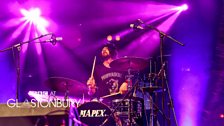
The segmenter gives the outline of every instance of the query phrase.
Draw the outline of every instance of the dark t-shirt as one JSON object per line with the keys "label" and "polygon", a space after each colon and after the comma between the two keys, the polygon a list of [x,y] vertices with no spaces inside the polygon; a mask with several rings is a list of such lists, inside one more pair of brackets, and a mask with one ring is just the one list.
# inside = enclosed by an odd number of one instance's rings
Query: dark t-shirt
{"label": "dark t-shirt", "polygon": [[125,82],[125,78],[123,73],[117,70],[110,68],[105,67],[104,65],[96,65],[94,76],[95,78],[97,88],[98,87],[97,91],[95,95],[95,97],[99,97],[115,93],[119,92],[119,89],[123,82]]}

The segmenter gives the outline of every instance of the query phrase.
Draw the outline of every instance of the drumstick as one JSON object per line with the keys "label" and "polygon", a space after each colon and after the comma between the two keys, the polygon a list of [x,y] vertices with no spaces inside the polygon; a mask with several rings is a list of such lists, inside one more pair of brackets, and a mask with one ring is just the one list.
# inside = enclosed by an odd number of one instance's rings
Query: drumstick
{"label": "drumstick", "polygon": [[120,94],[122,93],[119,92],[115,93],[107,95],[100,97],[100,99],[109,98],[113,96],[122,95]]}
{"label": "drumstick", "polygon": [[92,68],[91,77],[92,79],[93,77],[95,67],[96,57],[95,55]]}

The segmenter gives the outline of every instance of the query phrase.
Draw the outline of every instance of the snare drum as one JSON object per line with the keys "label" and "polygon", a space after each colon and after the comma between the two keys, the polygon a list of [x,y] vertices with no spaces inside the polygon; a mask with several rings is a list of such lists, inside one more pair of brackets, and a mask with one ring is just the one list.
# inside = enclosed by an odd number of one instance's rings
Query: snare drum
{"label": "snare drum", "polygon": [[143,103],[144,103],[142,98],[134,97],[136,98],[124,99],[122,102],[122,99],[116,99],[112,101],[112,106],[113,108],[117,107],[116,115],[120,116],[121,117],[128,117],[129,113],[133,116],[131,117],[137,118],[141,118],[143,114]]}
{"label": "snare drum", "polygon": [[[98,126],[100,125],[110,116],[111,112],[110,108],[104,104],[99,102],[93,101],[95,102],[91,102],[85,103],[78,107],[79,118],[81,122],[88,125],[89,126]],[[107,126],[115,126],[116,124],[113,118],[114,117],[110,117],[106,124],[104,125]]]}

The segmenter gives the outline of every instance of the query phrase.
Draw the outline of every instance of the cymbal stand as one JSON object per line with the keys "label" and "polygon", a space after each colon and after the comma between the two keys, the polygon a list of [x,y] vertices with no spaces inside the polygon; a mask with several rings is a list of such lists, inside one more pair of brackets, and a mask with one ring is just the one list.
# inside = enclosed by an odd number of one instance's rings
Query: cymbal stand
{"label": "cymbal stand", "polygon": [[[137,84],[136,84],[133,89],[133,93],[130,94],[129,99],[128,114],[128,119],[129,123],[128,121],[128,126],[132,126],[133,125],[132,114],[133,113],[132,106],[133,106],[131,98],[135,95],[136,97],[135,91],[136,93],[136,88]],[[131,75],[131,68],[129,68],[128,71],[128,75],[126,76],[128,83],[128,91],[131,91],[132,87],[132,79],[134,76],[135,75]]]}
{"label": "cymbal stand", "polygon": [[[149,98],[149,102],[151,103],[149,103],[151,107],[149,108],[151,109],[150,116],[150,125],[148,126],[154,126],[154,110],[153,103],[154,105],[153,97],[152,93],[148,93],[150,94]],[[150,71],[149,76],[148,75],[149,82],[149,86],[152,87],[152,81],[154,81],[152,71],[152,62],[150,59],[150,69],[149,67]],[[142,93],[144,94],[143,90]]]}
{"label": "cymbal stand", "polygon": [[[156,116],[154,115],[158,116],[156,115],[158,114],[154,114],[155,112],[151,110],[155,110],[158,111],[167,121],[169,119],[165,114],[158,106],[154,101],[153,103],[153,98],[151,94],[155,93],[153,92],[148,93],[150,94],[148,97],[149,100],[150,98],[150,107],[151,111],[150,116],[150,122],[151,120],[150,125],[149,125],[147,121],[147,126],[157,126],[156,125],[158,121],[157,118],[153,118]],[[143,95],[144,97],[145,95],[145,93],[142,89],[141,92]],[[147,119],[147,116],[146,117]]]}
{"label": "cymbal stand", "polygon": [[152,86],[152,75],[153,77],[152,72],[152,62],[150,58],[150,66],[149,70],[150,68],[149,79],[149,86]]}
{"label": "cymbal stand", "polygon": [[[16,75],[17,79],[16,86],[16,98],[19,102],[19,94],[20,88],[19,90],[20,84],[21,74],[20,59],[20,54],[22,46],[22,45],[27,44],[29,44],[31,42],[46,36],[50,35],[54,36],[53,35],[52,33],[47,33],[49,34],[42,35],[40,36],[27,41],[21,42],[11,46],[2,50],[0,50],[0,52],[4,52],[10,50],[12,50],[13,56],[14,59],[16,63],[15,62],[16,66]],[[17,61],[16,59],[15,52],[14,53],[14,48],[17,48],[18,53],[19,53],[17,57]],[[48,41],[42,41],[43,43]]]}
{"label": "cymbal stand", "polygon": [[68,86],[69,88],[69,85],[67,81],[66,80],[65,85],[66,89],[64,99],[66,103],[68,100],[69,90]]}
{"label": "cymbal stand", "polygon": [[[157,103],[157,94],[158,93],[154,92],[149,92],[149,100],[150,98],[149,102],[151,103],[149,103],[151,107],[149,108],[151,109],[150,114],[150,126],[157,126],[157,111],[156,112],[156,114],[154,110],[156,109],[157,110],[158,110],[160,109],[156,108],[154,109],[154,104],[155,106]],[[157,78],[156,69],[156,63],[154,62],[155,67],[154,70],[155,68],[154,72],[156,73],[152,73],[152,62],[150,59],[150,72],[148,76],[149,84],[150,87],[154,86],[152,85],[153,83],[155,87],[156,86],[159,86],[157,85],[157,81],[156,76]],[[153,97],[153,93],[156,95],[154,96]],[[143,90],[142,93],[144,93]],[[155,98],[155,102],[154,100]]]}

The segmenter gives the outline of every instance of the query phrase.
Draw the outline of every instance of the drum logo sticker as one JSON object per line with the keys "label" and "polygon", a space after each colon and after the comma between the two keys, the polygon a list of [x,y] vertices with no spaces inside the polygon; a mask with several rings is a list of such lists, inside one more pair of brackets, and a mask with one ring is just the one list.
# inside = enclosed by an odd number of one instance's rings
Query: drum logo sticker
{"label": "drum logo sticker", "polygon": [[79,116],[82,117],[105,117],[108,115],[104,112],[106,112],[106,109],[93,110],[87,109],[89,110],[80,110],[80,112]]}

